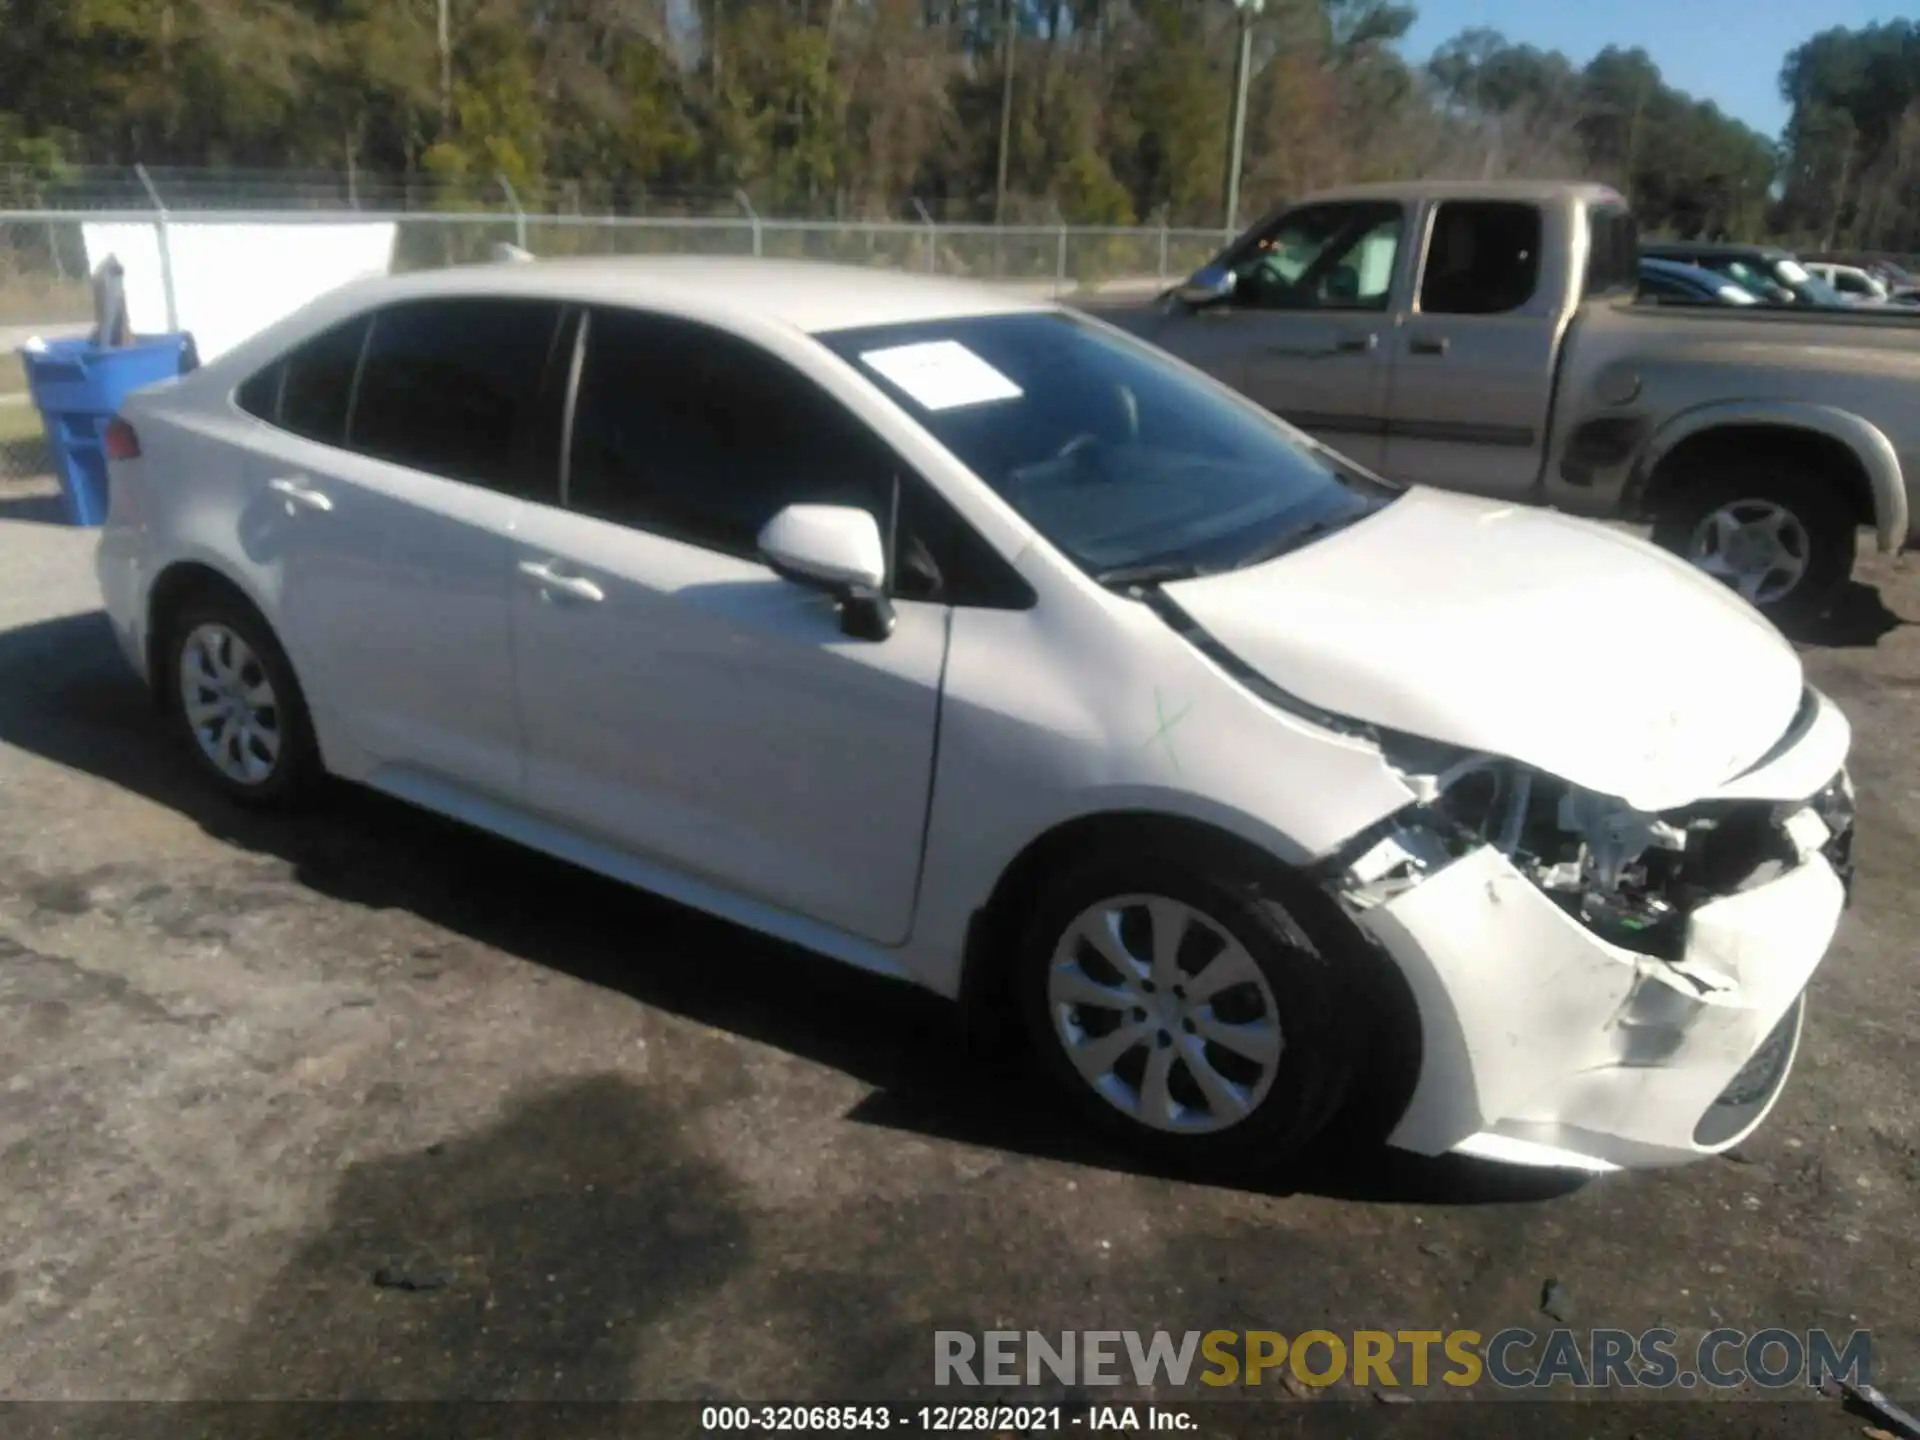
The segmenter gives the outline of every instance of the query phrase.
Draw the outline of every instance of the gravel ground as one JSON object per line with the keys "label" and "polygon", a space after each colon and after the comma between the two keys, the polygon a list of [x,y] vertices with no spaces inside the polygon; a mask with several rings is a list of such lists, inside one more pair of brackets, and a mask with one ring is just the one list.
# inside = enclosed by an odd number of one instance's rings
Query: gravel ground
{"label": "gravel ground", "polygon": [[[1799,1071],[1769,1126],[1735,1158],[1584,1185],[1459,1162],[1349,1157],[1267,1190],[1204,1187],[1140,1172],[1082,1145],[1008,1073],[971,1064],[942,1004],[354,791],[299,824],[241,813],[212,797],[163,735],[95,610],[89,535],[57,526],[45,487],[0,488],[0,1391],[4,1399],[459,1398],[851,1398],[928,1394],[935,1328],[1543,1328],[1542,1284],[1557,1280],[1577,1326],[1873,1329],[1876,1382],[1893,1393],[1919,1393],[1920,1007],[1911,966],[1920,779],[1912,705],[1920,680],[1917,573],[1876,557],[1805,659],[1854,720],[1862,813],[1858,897],[1816,986]],[[1796,1405],[1793,1434],[1860,1434],[1832,1401]]]}

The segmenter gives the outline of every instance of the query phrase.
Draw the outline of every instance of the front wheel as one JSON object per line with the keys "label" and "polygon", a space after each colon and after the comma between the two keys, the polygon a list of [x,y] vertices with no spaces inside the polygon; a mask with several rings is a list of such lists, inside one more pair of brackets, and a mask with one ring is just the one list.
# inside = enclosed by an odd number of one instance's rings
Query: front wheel
{"label": "front wheel", "polygon": [[1303,928],[1280,879],[1231,864],[1196,864],[1193,858],[1137,852],[1092,858],[1045,890],[1027,928],[1019,987],[1022,1016],[1043,1067],[1084,1118],[1135,1150],[1179,1167],[1235,1170],[1276,1165],[1313,1141],[1347,1096],[1362,1050],[1343,976],[1353,973]]}
{"label": "front wheel", "polygon": [[1820,615],[1852,570],[1857,548],[1857,521],[1847,500],[1818,475],[1793,462],[1742,456],[1738,473],[1682,478],[1656,516],[1652,540],[1723,582],[1776,622],[1798,622]]}

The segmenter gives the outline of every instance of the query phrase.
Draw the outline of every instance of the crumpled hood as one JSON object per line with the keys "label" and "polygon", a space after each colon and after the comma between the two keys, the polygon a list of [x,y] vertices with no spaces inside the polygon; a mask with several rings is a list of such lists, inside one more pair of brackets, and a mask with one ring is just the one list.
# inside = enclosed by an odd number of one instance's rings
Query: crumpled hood
{"label": "crumpled hood", "polygon": [[1505,756],[1652,812],[1698,800],[1762,757],[1787,731],[1805,686],[1799,659],[1779,632],[1733,593],[1649,542],[1551,512],[1415,488],[1371,518],[1292,554],[1249,569],[1167,585],[1164,592],[1223,645],[1279,687],[1325,710],[1421,737]]}

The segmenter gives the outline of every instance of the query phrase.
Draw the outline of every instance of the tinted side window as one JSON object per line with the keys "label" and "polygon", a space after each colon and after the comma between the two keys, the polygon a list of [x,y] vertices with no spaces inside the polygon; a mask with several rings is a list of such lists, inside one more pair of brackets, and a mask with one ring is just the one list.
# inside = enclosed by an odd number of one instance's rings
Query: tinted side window
{"label": "tinted side window", "polygon": [[1437,208],[1420,291],[1420,309],[1427,314],[1496,315],[1518,309],[1533,297],[1539,281],[1543,232],[1541,211],[1535,205],[1507,202],[1447,202]]}
{"label": "tinted side window", "polygon": [[900,598],[938,600],[951,605],[981,608],[1022,609],[1031,606],[1037,598],[1027,582],[940,497],[915,476],[902,476],[896,554],[891,583],[892,592]]}
{"label": "tinted side window", "polygon": [[377,313],[354,400],[349,437],[350,448],[376,458],[514,494],[546,496],[541,482],[549,469],[536,456],[542,389],[562,314],[557,302],[514,298],[459,298],[402,302]]}
{"label": "tinted side window", "polygon": [[1589,212],[1590,249],[1583,291],[1587,297],[1632,289],[1638,280],[1639,246],[1636,224],[1630,211],[1619,205],[1596,205]]}
{"label": "tinted side window", "polygon": [[365,317],[358,317],[321,333],[246,381],[236,393],[236,402],[248,413],[307,438],[330,445],[343,444],[353,382],[369,323]]}
{"label": "tinted side window", "polygon": [[575,410],[567,496],[571,509],[744,558],[754,557],[758,532],[777,511],[791,503],[846,504],[868,509],[886,531],[896,468],[887,449],[834,399],[752,343],[673,317],[601,309],[592,313]]}
{"label": "tinted side window", "polygon": [[235,400],[241,409],[261,420],[277,424],[279,419],[280,389],[284,371],[284,361],[276,361],[251,377],[239,386],[235,393]]}

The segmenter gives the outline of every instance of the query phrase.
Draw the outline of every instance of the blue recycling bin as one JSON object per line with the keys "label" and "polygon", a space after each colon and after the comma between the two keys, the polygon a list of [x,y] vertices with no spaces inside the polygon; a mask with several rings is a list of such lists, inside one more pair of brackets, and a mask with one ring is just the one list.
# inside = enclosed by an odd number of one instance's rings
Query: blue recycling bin
{"label": "blue recycling bin", "polygon": [[137,389],[193,370],[197,362],[190,334],[181,333],[139,338],[127,346],[101,349],[89,337],[46,342],[43,350],[20,349],[30,394],[41,416],[50,456],[60,480],[67,521],[75,526],[98,526],[105,521],[108,506],[107,469],[103,432],[127,396]]}

